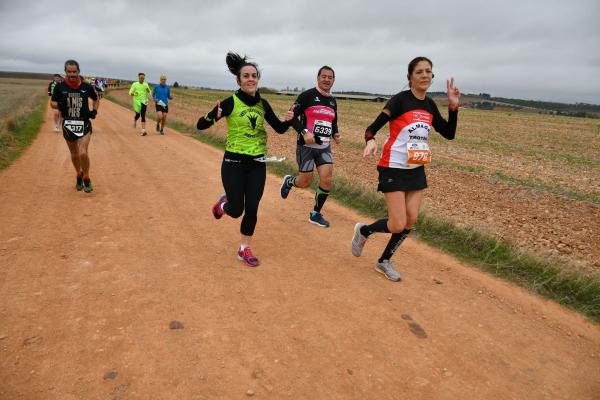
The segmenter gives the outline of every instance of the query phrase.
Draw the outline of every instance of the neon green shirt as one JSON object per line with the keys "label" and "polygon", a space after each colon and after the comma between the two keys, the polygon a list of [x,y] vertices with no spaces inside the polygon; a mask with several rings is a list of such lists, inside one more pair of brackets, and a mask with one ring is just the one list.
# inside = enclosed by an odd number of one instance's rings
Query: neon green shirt
{"label": "neon green shirt", "polygon": [[254,156],[265,154],[267,145],[267,134],[264,125],[264,108],[261,102],[253,106],[246,105],[234,93],[233,97],[234,103],[234,108],[230,115],[226,117],[228,128],[226,146],[226,151]]}
{"label": "neon green shirt", "polygon": [[149,86],[147,82],[142,83],[134,82],[131,87],[128,94],[133,95],[133,100],[141,103],[148,104],[148,97],[151,92]]}

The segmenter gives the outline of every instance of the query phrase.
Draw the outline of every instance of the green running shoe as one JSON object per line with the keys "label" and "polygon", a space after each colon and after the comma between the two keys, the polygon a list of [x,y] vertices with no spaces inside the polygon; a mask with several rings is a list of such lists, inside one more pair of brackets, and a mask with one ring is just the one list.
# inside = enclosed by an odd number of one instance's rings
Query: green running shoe
{"label": "green running shoe", "polygon": [[83,190],[84,188],[83,180],[83,176],[81,175],[77,175],[76,180],[76,190],[79,191]]}
{"label": "green running shoe", "polygon": [[90,179],[84,179],[83,182],[83,188],[84,192],[89,193],[93,191],[93,189],[92,184]]}

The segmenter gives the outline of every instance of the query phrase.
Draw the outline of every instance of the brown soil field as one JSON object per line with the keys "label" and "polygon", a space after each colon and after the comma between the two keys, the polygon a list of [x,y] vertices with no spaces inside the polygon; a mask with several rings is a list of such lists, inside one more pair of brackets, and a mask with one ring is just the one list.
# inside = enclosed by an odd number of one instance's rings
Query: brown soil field
{"label": "brown soil field", "polygon": [[[600,276],[600,129],[599,120],[512,112],[483,111],[462,109],[459,115],[457,138],[448,142],[438,135],[433,135],[434,162],[427,168],[429,185],[422,209],[437,217],[449,220],[462,227],[471,227],[545,258],[553,259],[566,268],[572,268],[589,275]],[[383,104],[344,100],[338,102],[340,127],[344,143],[334,146],[335,176],[342,176],[374,192],[377,187],[376,159],[362,159],[363,131],[381,110]],[[168,117],[194,126],[198,118],[210,110],[217,100],[230,96],[228,92],[189,90],[177,90]],[[269,151],[295,161],[295,134],[270,135]],[[265,95],[280,117],[294,100],[290,96]],[[116,90],[110,94],[126,103],[130,100],[125,90]],[[209,130],[219,135],[226,135],[226,124],[222,122]],[[385,128],[378,134],[380,147],[386,134]]]}
{"label": "brown soil field", "polygon": [[[370,238],[362,258],[352,257],[349,244],[355,222],[363,217],[333,201],[327,203],[327,215],[334,223],[328,230],[306,223],[307,211],[313,195],[298,189],[284,202],[278,195],[280,178],[268,175],[253,246],[262,263],[258,268],[246,268],[235,258],[240,220],[212,218],[210,207],[221,192],[220,167],[222,152],[167,128],[166,135],[141,136],[130,126],[131,112],[106,100],[102,102],[90,146],[94,192],[89,194],[74,190],[74,173],[64,139],[52,131],[50,109],[38,137],[18,160],[0,174],[0,398],[13,400],[148,399],[408,399],[597,399],[600,392],[600,328],[573,312],[477,270],[409,237],[395,257],[404,281],[394,284],[373,271],[373,264],[386,240],[385,234]],[[339,163],[354,164],[338,150]],[[432,187],[442,187],[440,176],[436,175]]]}

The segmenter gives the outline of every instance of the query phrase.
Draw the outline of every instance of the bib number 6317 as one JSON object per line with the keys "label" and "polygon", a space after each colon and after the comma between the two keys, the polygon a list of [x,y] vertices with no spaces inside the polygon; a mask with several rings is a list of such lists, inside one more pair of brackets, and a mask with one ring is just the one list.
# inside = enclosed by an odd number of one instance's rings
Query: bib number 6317
{"label": "bib number 6317", "polygon": [[431,162],[431,151],[427,143],[407,143],[408,157],[408,164],[417,165],[422,165],[427,164]]}
{"label": "bib number 6317", "polygon": [[81,137],[84,133],[84,121],[78,120],[65,120],[64,123],[65,128],[77,136]]}

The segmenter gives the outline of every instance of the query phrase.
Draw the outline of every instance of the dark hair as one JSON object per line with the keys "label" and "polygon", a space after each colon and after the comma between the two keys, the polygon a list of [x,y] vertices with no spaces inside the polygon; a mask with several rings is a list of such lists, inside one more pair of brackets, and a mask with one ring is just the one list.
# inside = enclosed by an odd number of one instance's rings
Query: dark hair
{"label": "dark hair", "polygon": [[332,72],[334,79],[335,77],[335,71],[330,67],[326,65],[325,65],[321,67],[318,72],[317,77],[320,76],[321,72],[324,70],[328,70]]}
{"label": "dark hair", "polygon": [[257,72],[258,79],[260,79],[260,72],[256,63],[247,61],[249,59],[246,55],[242,58],[238,53],[228,52],[226,58],[226,63],[230,72],[236,76],[239,82],[240,77],[240,73],[241,69],[245,66],[251,66],[255,68]]}
{"label": "dark hair", "polygon": [[433,67],[433,65],[432,61],[428,58],[423,56],[418,56],[420,57],[416,57],[412,60],[410,62],[408,65],[408,71],[407,78],[409,82],[409,88],[410,86],[410,77],[412,74],[417,64],[422,61],[426,61],[427,62]]}
{"label": "dark hair", "polygon": [[146,76],[145,75],[145,73],[143,72],[139,72],[138,75],[138,77],[142,75]]}
{"label": "dark hair", "polygon": [[76,61],[72,59],[68,59],[70,60],[65,61],[64,67],[65,73],[66,71],[67,65],[74,65],[76,66],[78,71],[80,71],[79,63]]}
{"label": "dark hair", "polygon": [[53,77],[56,77],[61,78],[63,77],[59,74],[54,74]]}

